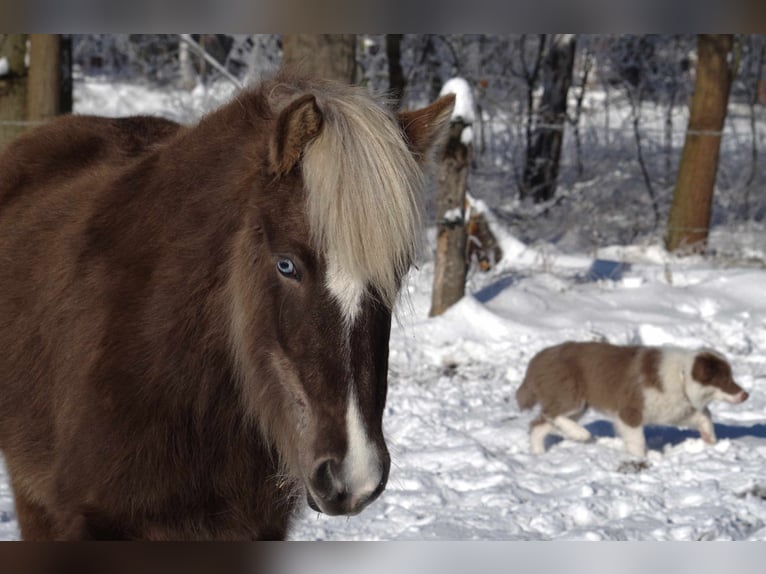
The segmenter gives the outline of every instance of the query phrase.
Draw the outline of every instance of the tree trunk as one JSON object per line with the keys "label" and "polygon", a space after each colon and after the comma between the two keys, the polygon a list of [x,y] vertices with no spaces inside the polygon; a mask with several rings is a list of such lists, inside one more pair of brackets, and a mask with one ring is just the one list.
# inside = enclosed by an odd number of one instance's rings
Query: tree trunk
{"label": "tree trunk", "polygon": [[440,72],[442,61],[437,53],[434,34],[425,34],[425,42],[421,59],[421,64],[424,68],[427,75],[429,87],[429,101],[434,101],[439,97],[443,84]]}
{"label": "tree trunk", "polygon": [[27,72],[25,61],[27,34],[0,34],[0,66],[3,72],[0,76],[0,149],[4,148],[9,142],[24,131],[27,108]]}
{"label": "tree trunk", "polygon": [[406,80],[401,63],[401,43],[403,36],[402,34],[386,34],[386,50],[388,62],[389,82],[389,92],[397,109],[401,106],[401,102],[406,85]]}
{"label": "tree trunk", "polygon": [[187,91],[193,90],[197,84],[196,75],[193,64],[188,43],[182,40],[179,40],[179,70],[180,74],[179,83],[179,87]]}
{"label": "tree trunk", "polygon": [[572,80],[576,40],[576,35],[555,35],[550,43],[543,67],[543,79],[544,89],[538,111],[539,123],[532,138],[532,143],[528,149],[523,178],[522,198],[532,197],[536,203],[546,201],[553,197],[556,189],[564,127],[566,122],[567,96]]}
{"label": "tree trunk", "polygon": [[[201,57],[199,63],[199,74],[200,82],[203,86],[207,84],[207,72],[208,64],[207,60],[203,57]],[[206,50],[207,36],[206,34],[200,34],[199,37],[198,43],[201,49],[204,51]]]}
{"label": "tree trunk", "polygon": [[72,51],[72,40],[71,35],[60,35],[60,68],[61,72],[60,85],[60,90],[59,113],[65,114],[73,112],[73,84],[72,61],[73,56]]}
{"label": "tree trunk", "polygon": [[694,93],[692,99],[688,128],[680,162],[672,206],[669,218],[666,243],[669,251],[676,251],[682,249],[698,252],[706,247],[712,207],[712,201],[722,132],[725,120],[731,80],[731,71],[727,60],[733,46],[733,35],[698,35],[698,58]]}
{"label": "tree trunk", "polygon": [[434,278],[431,309],[429,315],[438,316],[463,297],[465,291],[466,267],[466,231],[464,221],[465,215],[466,184],[471,158],[471,146],[461,142],[461,134],[465,126],[464,122],[457,120],[450,125],[449,137],[443,152],[439,169],[439,188],[436,199],[437,219],[437,242],[435,258]]}
{"label": "tree trunk", "polygon": [[352,34],[282,34],[283,65],[287,65],[323,78],[335,80],[347,83],[354,83],[356,70],[356,36]]}
{"label": "tree trunk", "polygon": [[60,113],[61,79],[60,36],[51,34],[30,34],[30,63],[28,79],[27,104],[27,119],[32,122],[41,122],[47,120]]}

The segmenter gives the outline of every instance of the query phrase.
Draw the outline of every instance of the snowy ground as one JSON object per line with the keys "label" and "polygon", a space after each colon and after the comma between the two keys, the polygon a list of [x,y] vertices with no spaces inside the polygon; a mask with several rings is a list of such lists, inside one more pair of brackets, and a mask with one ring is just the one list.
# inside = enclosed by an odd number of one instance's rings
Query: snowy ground
{"label": "snowy ground", "polygon": [[[630,266],[618,280],[588,281],[591,258],[521,251],[480,282],[481,286],[440,318],[427,319],[431,265],[427,265],[411,280],[411,306],[402,308],[400,325],[393,327],[390,400],[385,421],[395,464],[387,492],[359,518],[337,520],[308,513],[293,535],[298,539],[545,539],[632,540],[766,539],[766,329],[766,301],[763,296],[766,274],[763,268],[720,268],[706,260],[675,261],[656,248],[604,249],[600,255],[628,262]],[[705,446],[695,431],[664,427],[648,427],[648,469],[640,470],[624,452],[610,424],[596,414],[585,419],[596,440],[590,445],[555,440],[546,454],[536,457],[528,453],[527,427],[531,414],[520,413],[513,398],[530,357],[541,348],[566,340],[607,339],[612,342],[715,347],[730,356],[738,380],[752,395],[742,406],[712,405],[719,442],[713,447]]]}
{"label": "snowy ground", "polygon": [[[428,260],[411,276],[392,331],[389,396],[384,425],[393,460],[389,486],[380,499],[357,518],[332,518],[306,510],[291,535],[295,540],[550,540],[766,540],[766,248],[766,230],[761,224],[718,226],[711,240],[714,251],[740,256],[676,258],[666,254],[652,237],[643,236],[630,245],[597,248],[575,241],[559,243],[540,240],[526,245],[513,237],[513,225],[495,223],[506,257],[488,274],[473,273],[468,284],[471,293],[440,318],[427,319],[433,266]],[[594,413],[583,421],[597,439],[587,445],[551,439],[548,453],[534,457],[528,450],[527,429],[531,413],[520,413],[513,398],[529,359],[541,348],[564,341],[598,339],[618,343],[665,344],[714,347],[730,357],[737,380],[751,395],[743,405],[712,404],[719,442],[713,447],[703,444],[695,431],[666,427],[648,427],[648,467],[642,468],[623,452],[610,424]],[[7,477],[0,465],[0,539],[15,539],[18,534]],[[625,223],[603,220],[616,228]]]}

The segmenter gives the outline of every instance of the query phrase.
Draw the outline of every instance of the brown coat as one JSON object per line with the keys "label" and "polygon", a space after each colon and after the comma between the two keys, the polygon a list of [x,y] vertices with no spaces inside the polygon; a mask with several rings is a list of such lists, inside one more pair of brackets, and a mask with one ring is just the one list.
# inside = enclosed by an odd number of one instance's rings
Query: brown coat
{"label": "brown coat", "polygon": [[574,440],[588,440],[589,432],[574,422],[589,407],[613,417],[620,433],[631,435],[634,454],[643,454],[643,424],[690,424],[699,426],[704,438],[710,442],[716,440],[706,405],[714,399],[743,402],[748,396],[733,380],[730,366],[723,357],[712,351],[689,351],[667,347],[620,346],[597,342],[568,342],[539,351],[530,361],[524,380],[516,394],[520,409],[529,409],[540,403],[540,415],[532,422],[533,450],[540,451],[544,435],[555,427]]}
{"label": "brown coat", "polygon": [[0,445],[10,473],[22,535],[26,539],[135,538],[154,539],[282,539],[304,492],[318,509],[329,514],[354,514],[373,501],[385,487],[390,460],[382,433],[391,309],[401,277],[410,265],[420,224],[418,204],[423,164],[449,117],[454,99],[444,98],[427,109],[395,115],[361,88],[283,75],[253,88],[190,128],[156,118],[63,117],[16,140],[0,158]]}

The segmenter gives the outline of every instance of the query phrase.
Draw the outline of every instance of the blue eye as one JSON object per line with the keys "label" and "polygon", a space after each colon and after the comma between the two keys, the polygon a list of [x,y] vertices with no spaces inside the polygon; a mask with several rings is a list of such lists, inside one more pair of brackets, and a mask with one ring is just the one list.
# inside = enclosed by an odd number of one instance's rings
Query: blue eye
{"label": "blue eye", "polygon": [[287,277],[293,278],[297,278],[297,275],[295,265],[290,259],[286,258],[280,258],[277,262],[277,268],[279,272],[283,275]]}

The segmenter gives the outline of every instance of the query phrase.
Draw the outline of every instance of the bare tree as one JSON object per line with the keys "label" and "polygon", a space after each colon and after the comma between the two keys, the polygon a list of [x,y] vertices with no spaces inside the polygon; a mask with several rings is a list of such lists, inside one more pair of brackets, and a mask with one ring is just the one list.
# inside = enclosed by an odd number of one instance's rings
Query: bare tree
{"label": "bare tree", "polygon": [[681,249],[700,251],[706,248],[722,132],[725,120],[732,75],[728,60],[733,46],[733,35],[698,35],[698,55],[696,83],[692,100],[688,128],[679,167],[667,232],[667,248],[672,251]]}
{"label": "bare tree", "polygon": [[30,126],[47,120],[63,112],[71,112],[71,53],[68,49],[71,44],[63,41],[61,35],[43,34],[32,34],[28,35],[0,35],[0,109],[0,148]]}
{"label": "bare tree", "polygon": [[582,160],[582,144],[580,130],[580,121],[582,116],[583,104],[588,83],[593,66],[593,58],[587,49],[581,50],[582,68],[580,78],[577,87],[578,90],[575,102],[575,109],[572,115],[567,117],[572,127],[575,144],[577,170],[577,174],[581,177],[584,173],[584,166]]}
{"label": "bare tree", "polygon": [[386,52],[388,63],[389,87],[390,95],[396,107],[400,106],[406,85],[406,81],[401,62],[401,52],[402,34],[386,34],[385,40],[386,44]]}
{"label": "bare tree", "polygon": [[653,228],[659,226],[660,214],[657,193],[654,187],[648,164],[644,154],[644,145],[641,129],[643,118],[642,112],[645,100],[654,94],[656,72],[655,72],[657,53],[655,47],[657,36],[649,35],[628,36],[617,39],[616,45],[615,62],[619,79],[625,90],[630,108],[630,115],[632,128],[636,149],[636,156],[643,180],[650,200],[653,213]]}
{"label": "bare tree", "polygon": [[180,72],[179,87],[186,90],[192,90],[195,86],[197,82],[196,75],[191,57],[189,44],[181,38],[179,40],[179,66]]}
{"label": "bare tree", "polygon": [[522,198],[533,198],[535,202],[547,201],[553,198],[557,183],[560,156],[566,117],[568,91],[572,81],[576,36],[569,34],[558,34],[553,36],[543,63],[543,93],[537,113],[539,120],[527,149],[522,188]]}
{"label": "bare tree", "polygon": [[417,64],[412,68],[408,83],[420,82],[423,86],[426,97],[430,102],[438,98],[444,82],[442,76],[452,77],[460,75],[461,71],[460,61],[453,45],[448,36],[432,34],[417,35],[419,45],[418,50],[420,55]]}
{"label": "bare tree", "polygon": [[30,34],[30,64],[28,78],[27,105],[27,119],[34,122],[47,120],[61,112],[61,85],[62,81],[61,64],[61,39],[59,35],[51,34]]}
{"label": "bare tree", "polygon": [[749,111],[749,120],[751,135],[750,153],[751,157],[751,166],[749,175],[745,184],[744,207],[744,218],[749,220],[750,214],[751,192],[753,188],[758,170],[758,139],[756,115],[756,108],[759,98],[759,87],[763,86],[763,71],[766,64],[766,42],[758,47],[751,36],[747,41],[748,46],[749,64],[753,69],[751,82],[745,81],[745,86]]}
{"label": "bare tree", "polygon": [[[666,185],[669,185],[673,175],[672,162],[674,154],[673,149],[673,119],[675,112],[675,107],[677,96],[681,87],[682,73],[675,74],[669,74],[669,77],[666,88],[668,103],[665,116],[664,129],[664,150],[665,156],[664,177]],[[673,49],[674,53],[679,53],[681,49],[681,40],[679,35],[674,35],[673,40]],[[688,58],[684,56],[679,63],[679,72],[684,72],[688,65]]]}
{"label": "bare tree", "polygon": [[[534,93],[538,83],[538,79],[540,75],[547,39],[546,35],[539,35],[534,58],[530,66],[527,59],[527,42],[528,38],[525,34],[520,36],[518,41],[519,49],[519,58],[521,67],[519,71],[513,70],[514,75],[523,79],[525,83],[526,93],[526,108],[525,135],[526,151],[525,158],[530,157],[536,115],[534,101]],[[525,197],[524,184],[523,180],[518,181],[522,197]]]}
{"label": "bare tree", "polygon": [[25,63],[27,35],[23,34],[0,34],[0,150],[25,129],[25,125],[27,106],[27,69]]}
{"label": "bare tree", "polygon": [[641,110],[643,102],[643,91],[642,86],[631,88],[629,86],[627,91],[631,112],[631,120],[636,147],[637,158],[648,194],[650,198],[653,211],[654,228],[658,227],[660,216],[659,207],[657,197],[643,152],[641,132]]}
{"label": "bare tree", "polygon": [[352,34],[286,34],[282,36],[283,63],[300,69],[304,69],[319,77],[350,83],[354,83],[356,79],[356,36]]}
{"label": "bare tree", "polygon": [[59,110],[61,114],[72,113],[74,101],[73,94],[73,85],[74,81],[73,74],[73,46],[72,35],[59,35],[60,67],[60,87]]}

